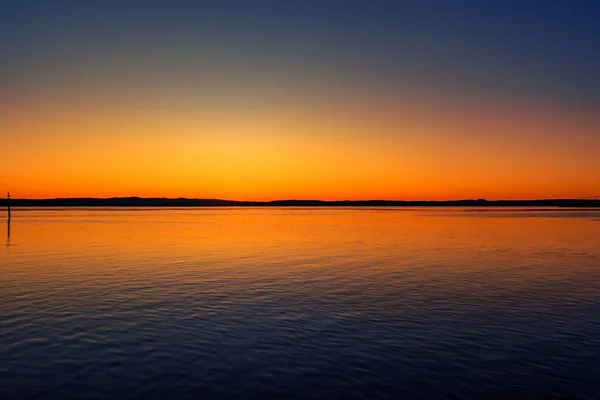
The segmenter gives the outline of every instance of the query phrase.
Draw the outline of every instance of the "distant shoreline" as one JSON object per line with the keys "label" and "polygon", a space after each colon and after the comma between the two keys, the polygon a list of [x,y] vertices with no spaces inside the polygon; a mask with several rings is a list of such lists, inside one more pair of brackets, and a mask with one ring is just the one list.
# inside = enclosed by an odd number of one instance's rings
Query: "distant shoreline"
{"label": "distant shoreline", "polygon": [[[476,199],[433,201],[363,200],[345,200],[333,201],[311,200],[278,200],[261,202],[253,201],[243,201],[212,199],[163,198],[117,197],[113,198],[64,198],[42,199],[10,199],[11,207],[262,207],[357,207],[458,207],[462,206],[477,207],[501,207],[514,206],[528,207],[532,206],[545,207],[576,207],[595,208],[600,207],[600,199],[550,199],[528,200],[492,200]],[[0,199],[0,207],[6,207],[9,203],[8,199]]]}

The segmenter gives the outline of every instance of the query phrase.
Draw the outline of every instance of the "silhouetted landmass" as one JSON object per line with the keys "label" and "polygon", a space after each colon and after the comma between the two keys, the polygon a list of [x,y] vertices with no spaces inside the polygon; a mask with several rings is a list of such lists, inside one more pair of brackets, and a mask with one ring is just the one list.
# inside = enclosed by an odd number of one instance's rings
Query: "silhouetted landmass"
{"label": "silhouetted landmass", "polygon": [[[542,207],[589,207],[593,208],[600,207],[600,199],[552,199],[530,200],[499,200],[489,201],[482,199],[451,200],[445,201],[408,201],[386,200],[353,200],[333,201],[311,200],[279,200],[263,202],[257,202],[211,199],[160,198],[120,197],[113,198],[66,198],[44,199],[10,199],[10,205],[17,207],[240,207],[258,206],[279,207],[316,207],[320,206],[335,207],[339,206],[366,207],[398,206],[407,207],[424,207],[428,206],[445,207],[467,206],[472,207],[520,206],[525,207],[535,206]],[[0,206],[6,206],[8,201],[0,198]]]}

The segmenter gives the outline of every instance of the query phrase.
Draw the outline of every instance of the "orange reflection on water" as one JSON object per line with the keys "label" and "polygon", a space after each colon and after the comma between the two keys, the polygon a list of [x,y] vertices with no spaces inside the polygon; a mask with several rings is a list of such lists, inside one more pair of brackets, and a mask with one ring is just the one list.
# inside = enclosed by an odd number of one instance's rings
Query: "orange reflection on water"
{"label": "orange reflection on water", "polygon": [[51,315],[57,308],[66,313],[85,313],[72,304],[83,302],[88,309],[98,302],[134,310],[139,306],[151,313],[177,314],[182,306],[189,313],[205,298],[219,298],[220,307],[240,307],[226,300],[233,297],[252,303],[265,297],[304,299],[295,311],[348,301],[354,304],[380,304],[399,313],[409,312],[414,307],[443,309],[454,306],[476,314],[481,307],[493,307],[512,298],[559,299],[577,303],[596,296],[600,279],[600,211],[521,211],[446,209],[252,208],[156,209],[16,209],[5,251],[0,251],[1,294],[0,307],[8,310],[26,305],[37,312],[48,308]]}
{"label": "orange reflection on water", "polygon": [[[189,271],[229,269],[236,272],[273,274],[307,268],[326,268],[328,263],[352,265],[382,271],[396,271],[421,267],[423,275],[433,270],[450,274],[468,273],[504,262],[511,263],[503,267],[524,268],[534,274],[542,272],[532,267],[544,268],[544,273],[578,257],[598,261],[600,256],[600,225],[593,213],[586,217],[569,217],[566,210],[547,213],[524,211],[515,213],[492,210],[485,212],[456,209],[370,209],[209,208],[205,209],[120,209],[82,210],[78,209],[16,210],[12,221],[9,252],[4,251],[4,273],[19,271],[20,275],[46,273],[61,275],[67,270],[76,270],[84,274],[167,272],[183,268]],[[576,266],[595,274],[597,270],[588,262]]]}

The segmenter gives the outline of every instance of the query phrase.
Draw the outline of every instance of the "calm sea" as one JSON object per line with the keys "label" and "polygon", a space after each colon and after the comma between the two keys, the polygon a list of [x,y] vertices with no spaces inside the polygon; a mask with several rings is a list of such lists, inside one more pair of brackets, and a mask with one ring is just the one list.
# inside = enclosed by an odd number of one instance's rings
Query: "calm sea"
{"label": "calm sea", "polygon": [[468,399],[473,398],[600,399],[600,210],[523,209],[283,208],[207,208],[203,209],[15,209],[10,226],[0,213],[0,398],[261,398]]}

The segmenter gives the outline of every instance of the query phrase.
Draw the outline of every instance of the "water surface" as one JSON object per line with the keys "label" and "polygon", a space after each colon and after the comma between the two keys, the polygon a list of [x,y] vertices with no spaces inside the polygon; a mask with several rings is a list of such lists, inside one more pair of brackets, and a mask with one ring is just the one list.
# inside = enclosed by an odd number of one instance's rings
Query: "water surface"
{"label": "water surface", "polygon": [[150,397],[259,398],[406,398],[410,399],[463,398],[598,398],[600,383],[600,211],[552,209],[320,208],[210,208],[202,209],[15,209],[10,227],[0,214],[5,241],[0,253],[0,398],[146,398]]}

